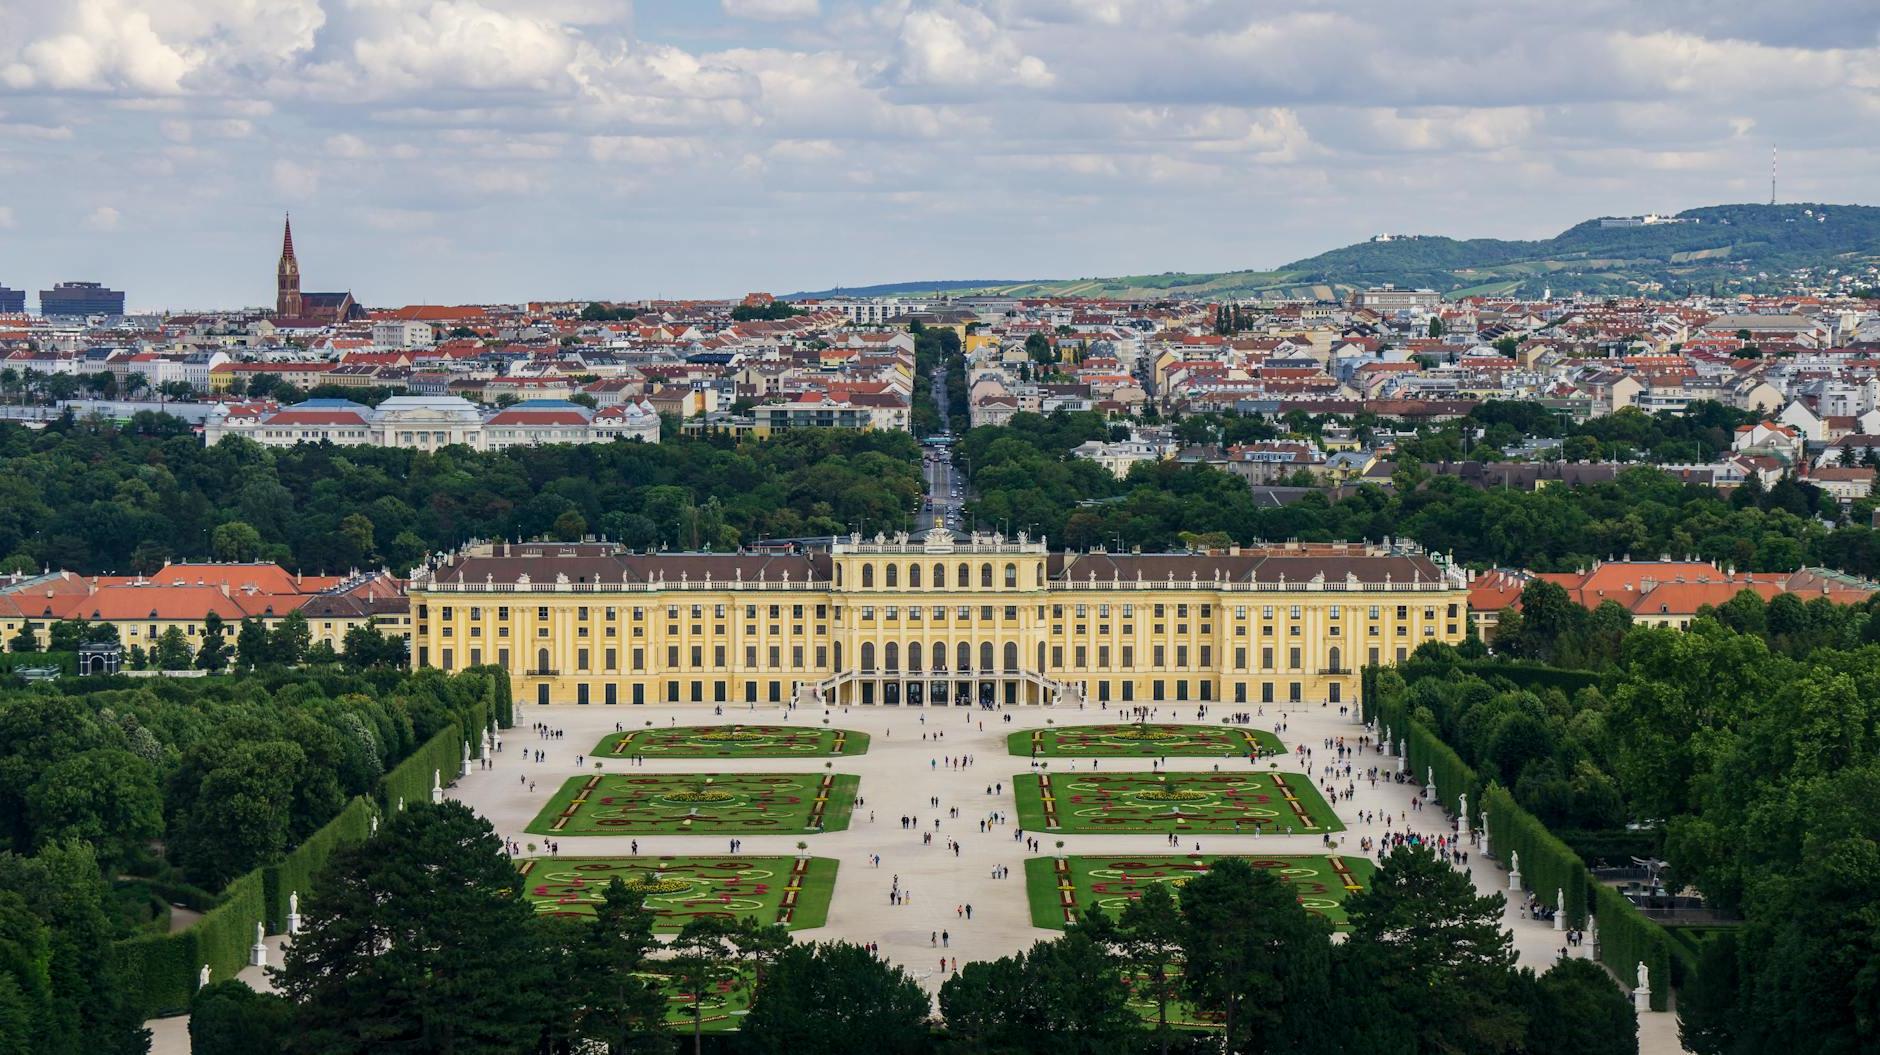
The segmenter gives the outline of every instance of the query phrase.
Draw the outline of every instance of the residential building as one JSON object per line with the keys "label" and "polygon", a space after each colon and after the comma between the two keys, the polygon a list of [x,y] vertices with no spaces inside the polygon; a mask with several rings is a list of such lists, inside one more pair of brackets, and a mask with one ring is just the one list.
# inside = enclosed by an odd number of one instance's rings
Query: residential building
{"label": "residential building", "polygon": [[58,282],[51,290],[42,290],[39,295],[40,314],[51,317],[120,316],[124,314],[125,295],[122,291],[112,290],[97,282],[81,281]]}

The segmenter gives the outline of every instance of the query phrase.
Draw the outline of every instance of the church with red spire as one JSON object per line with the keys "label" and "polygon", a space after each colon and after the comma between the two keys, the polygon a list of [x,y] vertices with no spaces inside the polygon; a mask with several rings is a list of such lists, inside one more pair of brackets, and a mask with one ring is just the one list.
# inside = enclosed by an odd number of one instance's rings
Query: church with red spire
{"label": "church with red spire", "polygon": [[301,292],[300,274],[294,248],[290,217],[284,221],[283,244],[277,268],[277,299],[273,323],[278,328],[315,329],[343,322],[362,320],[367,317],[366,311],[355,302],[350,292]]}

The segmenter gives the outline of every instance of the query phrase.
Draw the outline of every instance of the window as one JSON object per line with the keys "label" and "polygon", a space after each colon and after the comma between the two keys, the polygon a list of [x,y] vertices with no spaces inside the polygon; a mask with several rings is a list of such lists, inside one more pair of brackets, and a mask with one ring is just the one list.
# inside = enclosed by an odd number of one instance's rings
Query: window
{"label": "window", "polygon": [[862,566],[862,588],[872,588],[874,584],[874,570],[872,564],[864,563]]}
{"label": "window", "polygon": [[1017,569],[1015,564],[1011,563],[1006,563],[1004,570],[1004,579],[1006,588],[1016,588],[1017,584]]}
{"label": "window", "polygon": [[1288,650],[1288,664],[1289,668],[1294,670],[1301,669],[1301,649],[1297,647],[1293,647]]}
{"label": "window", "polygon": [[918,588],[922,586],[921,577],[922,579],[921,567],[918,563],[909,564],[908,575],[908,586],[911,588]]}
{"label": "window", "polygon": [[576,656],[576,669],[580,671],[585,671],[589,669],[589,649],[577,649]]}
{"label": "window", "polygon": [[865,672],[874,670],[875,648],[873,642],[863,642],[861,649],[861,667]]}
{"label": "window", "polygon": [[980,580],[980,584],[982,588],[991,588],[993,585],[993,568],[990,563],[982,564]]}
{"label": "window", "polygon": [[932,566],[932,584],[934,588],[944,588],[946,584],[945,565],[937,562]]}
{"label": "window", "polygon": [[604,650],[604,669],[610,671],[617,670],[617,649],[613,648],[608,648]]}
{"label": "window", "polygon": [[898,565],[890,563],[885,566],[884,572],[885,586],[888,588],[897,588],[899,584],[898,581]]}

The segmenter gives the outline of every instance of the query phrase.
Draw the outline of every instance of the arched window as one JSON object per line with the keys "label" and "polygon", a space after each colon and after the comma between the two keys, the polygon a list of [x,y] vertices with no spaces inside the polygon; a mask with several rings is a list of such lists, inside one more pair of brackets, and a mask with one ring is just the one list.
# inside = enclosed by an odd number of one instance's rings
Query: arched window
{"label": "arched window", "polygon": [[898,565],[892,563],[885,565],[885,586],[889,588],[894,588],[898,587]]}
{"label": "arched window", "polygon": [[1341,670],[1341,655],[1340,650],[1337,646],[1333,646],[1329,650],[1328,658],[1329,662],[1329,668],[1334,671]]}
{"label": "arched window", "polygon": [[908,670],[914,672],[920,672],[922,668],[922,645],[918,642],[913,642],[908,645]]}
{"label": "arched window", "polygon": [[993,585],[993,568],[990,563],[982,564],[980,580],[982,588],[991,588]]}
{"label": "arched window", "polygon": [[932,584],[935,589],[945,588],[946,582],[945,570],[943,563],[936,562],[933,566]]}
{"label": "arched window", "polygon": [[862,565],[862,582],[861,584],[863,588],[872,588],[874,584],[874,571],[872,565],[866,563]]}
{"label": "arched window", "polygon": [[1018,576],[1016,565],[1012,563],[1006,563],[1004,570],[1004,579],[1006,588],[1017,588]]}
{"label": "arched window", "polygon": [[963,562],[957,566],[957,588],[964,589],[970,587],[971,578],[969,565]]}
{"label": "arched window", "polygon": [[956,669],[960,672],[966,672],[972,670],[971,657],[971,649],[968,642],[962,641],[957,644],[957,662]]}
{"label": "arched window", "polygon": [[538,674],[544,674],[550,669],[549,652],[547,648],[538,649],[538,661],[536,670]]}
{"label": "arched window", "polygon": [[1036,670],[1042,673],[1046,670],[1046,647],[1044,642],[1040,641],[1037,646],[1037,651]]}
{"label": "arched window", "polygon": [[1004,648],[1004,671],[1013,673],[1019,669],[1019,656],[1018,647],[1015,642],[1007,642]]}
{"label": "arched window", "polygon": [[980,649],[980,671],[987,672],[995,670],[994,661],[994,649],[991,642],[982,642]]}
{"label": "arched window", "polygon": [[947,647],[944,642],[936,642],[932,647],[932,653],[933,669],[937,672],[943,672],[947,671],[948,653]]}
{"label": "arched window", "polygon": [[893,642],[884,644],[884,666],[887,671],[893,672],[899,669],[897,644]]}
{"label": "arched window", "polygon": [[842,646],[839,641],[835,643],[833,652],[834,664],[833,670],[837,672],[843,671],[842,656]]}
{"label": "arched window", "polygon": [[922,576],[921,566],[917,563],[911,563],[909,567],[908,578],[908,586],[911,588],[920,588],[922,584],[921,580]]}
{"label": "arched window", "polygon": [[874,668],[874,661],[875,655],[873,642],[864,642],[861,648],[861,669],[865,672],[872,672]]}
{"label": "arched window", "polygon": [[1035,566],[1035,585],[1040,588],[1044,587],[1045,583],[1045,566],[1041,563]]}
{"label": "arched window", "polygon": [[837,562],[835,570],[835,584],[839,589],[843,584],[843,566]]}

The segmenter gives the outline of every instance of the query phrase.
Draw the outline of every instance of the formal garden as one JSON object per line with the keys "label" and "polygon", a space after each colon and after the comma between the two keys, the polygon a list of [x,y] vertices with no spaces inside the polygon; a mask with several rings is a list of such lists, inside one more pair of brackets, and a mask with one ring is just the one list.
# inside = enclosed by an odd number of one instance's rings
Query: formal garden
{"label": "formal garden", "polygon": [[602,739],[591,752],[594,757],[703,758],[790,758],[859,755],[868,751],[869,737],[863,732],[839,729],[734,724],[728,725],[652,728],[616,732]]}
{"label": "formal garden", "polygon": [[569,778],[526,830],[532,833],[548,835],[735,835],[794,834],[847,829],[859,779],[849,774],[820,773],[638,774],[599,773]]}
{"label": "formal garden", "polygon": [[592,919],[610,880],[619,876],[633,893],[641,896],[658,932],[676,932],[692,919],[706,916],[780,924],[795,930],[819,927],[825,923],[837,870],[835,859],[767,856],[669,856],[643,857],[528,858],[518,863],[527,896],[538,915]]}
{"label": "formal garden", "polygon": [[[1153,885],[1178,898],[1183,886],[1204,875],[1228,855],[1164,854],[1122,854],[1035,858],[1026,861],[1026,884],[1033,926],[1057,930],[1093,911],[1115,917]],[[1231,855],[1255,868],[1275,873],[1295,894],[1302,909],[1339,927],[1346,925],[1345,898],[1366,888],[1376,867],[1369,858],[1334,855],[1264,856]]]}
{"label": "formal garden", "polygon": [[1027,830],[1075,834],[1129,834],[1145,832],[1169,832],[1181,834],[1320,834],[1344,830],[1343,824],[1311,782],[1302,774],[1278,772],[1215,773],[1086,772],[1052,774],[1041,772],[1014,777],[1019,825]]}
{"label": "formal garden", "polygon": [[1279,738],[1270,732],[1245,726],[1210,726],[1186,724],[1137,723],[1051,727],[1015,732],[1008,737],[1008,749],[1013,755],[1035,757],[1251,757],[1282,754],[1285,749]]}

